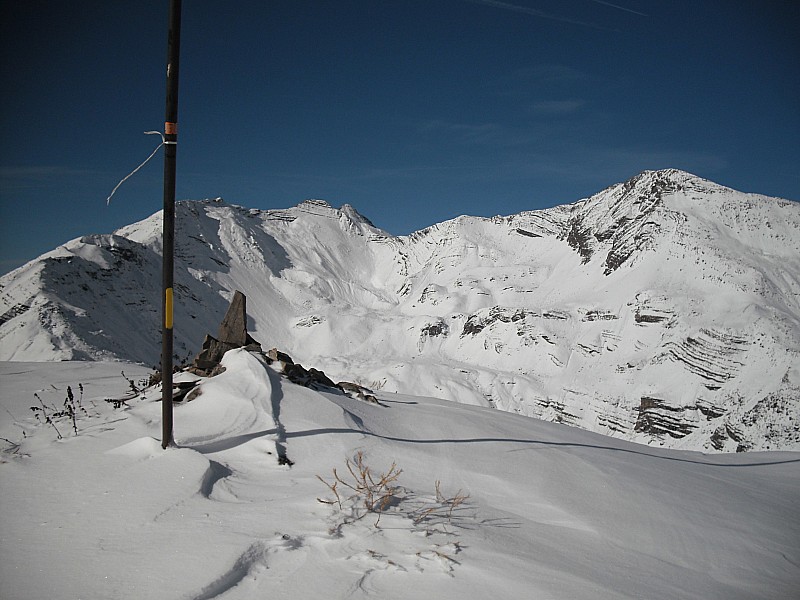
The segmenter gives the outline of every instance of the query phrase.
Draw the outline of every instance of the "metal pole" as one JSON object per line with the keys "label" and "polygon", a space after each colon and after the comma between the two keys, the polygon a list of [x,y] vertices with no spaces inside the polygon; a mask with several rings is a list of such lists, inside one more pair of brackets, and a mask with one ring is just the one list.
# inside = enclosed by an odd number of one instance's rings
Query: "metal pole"
{"label": "metal pole", "polygon": [[162,278],[163,282],[162,377],[162,449],[173,444],[173,403],[172,399],[173,385],[173,288],[174,254],[175,186],[177,135],[178,89],[181,7],[181,0],[170,0],[169,17],[167,70],[166,77],[166,107],[164,133],[165,143],[163,211],[163,255]]}

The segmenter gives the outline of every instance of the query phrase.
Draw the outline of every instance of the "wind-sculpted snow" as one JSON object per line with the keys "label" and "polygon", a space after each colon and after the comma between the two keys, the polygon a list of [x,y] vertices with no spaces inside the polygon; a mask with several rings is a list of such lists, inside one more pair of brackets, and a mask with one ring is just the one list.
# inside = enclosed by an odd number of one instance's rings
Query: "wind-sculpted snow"
{"label": "wind-sculpted snow", "polygon": [[[181,360],[197,351],[204,333],[214,331],[235,288],[248,295],[249,331],[267,347],[275,346],[337,379],[354,380],[371,388],[436,396],[552,420],[635,441],[672,447],[727,451],[800,448],[800,204],[736,191],[679,171],[669,170],[644,173],[573,204],[504,217],[460,217],[400,238],[379,230],[349,205],[337,209],[318,199],[284,210],[251,210],[215,200],[179,203],[176,258],[176,350]],[[160,213],[108,236],[92,236],[73,241],[1,279],[0,358],[22,360],[119,358],[153,364],[159,361],[160,217]]]}
{"label": "wind-sculpted snow", "polygon": [[[318,391],[295,385],[259,356],[237,348],[224,355],[225,373],[198,383],[199,396],[174,406],[176,446],[163,451],[160,442],[160,391],[157,386],[142,390],[117,409],[104,400],[127,392],[120,370],[137,379],[148,371],[138,366],[95,362],[0,363],[0,506],[0,597],[18,600],[53,598],[224,600],[346,598],[463,600],[469,598],[547,598],[555,600],[595,600],[599,598],[793,599],[800,583],[800,521],[796,518],[800,481],[800,452],[780,452],[713,455],[643,446],[500,411],[422,397],[376,391],[376,402],[363,401],[334,389]],[[82,384],[76,434],[64,427],[61,440],[50,425],[27,416],[36,391],[43,405],[61,404],[66,386]],[[356,482],[362,464],[374,482],[396,473],[388,501],[369,513],[357,490],[333,481]],[[281,448],[294,464],[280,461]]]}

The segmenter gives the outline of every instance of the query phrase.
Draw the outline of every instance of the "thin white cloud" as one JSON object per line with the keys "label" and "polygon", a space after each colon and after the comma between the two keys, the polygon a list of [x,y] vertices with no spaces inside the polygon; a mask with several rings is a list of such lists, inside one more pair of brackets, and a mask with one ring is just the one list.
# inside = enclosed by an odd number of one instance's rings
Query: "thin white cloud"
{"label": "thin white cloud", "polygon": [[589,76],[584,72],[573,67],[559,64],[540,64],[527,67],[519,68],[514,71],[514,77],[529,80],[535,82],[565,82],[582,81],[587,80]]}
{"label": "thin white cloud", "polygon": [[602,30],[610,31],[610,29],[594,23],[577,20],[572,18],[543,11],[534,8],[522,6],[496,0],[463,0],[471,3],[530,15],[536,17],[577,25]]}
{"label": "thin white cloud", "polygon": [[572,99],[566,99],[568,100],[544,101],[538,102],[532,105],[532,108],[535,113],[545,115],[561,115],[573,113],[579,110],[585,105],[585,101]]}
{"label": "thin white cloud", "polygon": [[590,0],[596,3],[634,14],[645,17],[650,16],[646,14],[635,10],[634,10],[608,2],[601,0]]}
{"label": "thin white cloud", "polygon": [[78,177],[85,178],[99,175],[100,172],[88,169],[78,169],[70,167],[54,165],[0,166],[0,191],[6,192],[60,184],[66,179]]}
{"label": "thin white cloud", "polygon": [[664,168],[678,168],[700,175],[712,175],[728,168],[729,164],[726,158],[718,154],[689,149],[655,150],[644,148],[610,146],[606,147],[596,145],[580,147],[574,143],[548,153],[533,153],[518,158],[514,169],[509,169],[509,173],[521,177],[558,176],[574,180],[592,180],[605,177],[628,177],[645,170],[656,170]]}
{"label": "thin white cloud", "polygon": [[458,123],[436,119],[422,122],[418,128],[421,133],[432,133],[443,134],[455,137],[464,141],[484,141],[495,138],[500,132],[500,128],[497,124],[491,123]]}
{"label": "thin white cloud", "polygon": [[0,177],[8,179],[40,179],[54,177],[61,177],[67,175],[81,175],[89,173],[89,171],[74,169],[68,167],[51,165],[35,165],[33,166],[4,166],[0,167]]}

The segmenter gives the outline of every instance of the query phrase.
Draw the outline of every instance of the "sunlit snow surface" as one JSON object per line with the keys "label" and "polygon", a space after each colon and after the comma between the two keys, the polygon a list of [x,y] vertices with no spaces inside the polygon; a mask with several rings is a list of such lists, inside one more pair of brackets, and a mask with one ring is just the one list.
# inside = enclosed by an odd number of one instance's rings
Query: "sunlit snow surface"
{"label": "sunlit snow surface", "polygon": [[[463,599],[468,598],[593,599],[602,598],[791,599],[800,587],[800,453],[776,452],[714,455],[650,448],[493,409],[390,393],[378,393],[379,406],[336,393],[321,393],[293,385],[255,356],[238,349],[225,355],[226,372],[201,384],[198,398],[175,408],[176,449],[160,450],[160,406],[157,389],[117,409],[103,399],[123,397],[129,385],[119,372],[136,381],[148,373],[144,368],[118,363],[0,363],[0,419],[4,449],[0,466],[0,597],[11,599],[71,598],[94,599],[410,598]],[[374,515],[344,525],[338,507],[318,501],[333,499],[330,491],[316,476],[328,480],[360,451],[377,474],[397,463],[402,487],[376,527]],[[84,388],[76,436],[68,419],[57,420],[61,441],[52,426],[34,421],[31,405],[60,406],[69,384],[77,397],[79,382]],[[435,503],[437,479],[444,495],[470,494],[453,513],[416,521],[421,511]],[[294,466],[280,466],[276,457],[279,444]]]}

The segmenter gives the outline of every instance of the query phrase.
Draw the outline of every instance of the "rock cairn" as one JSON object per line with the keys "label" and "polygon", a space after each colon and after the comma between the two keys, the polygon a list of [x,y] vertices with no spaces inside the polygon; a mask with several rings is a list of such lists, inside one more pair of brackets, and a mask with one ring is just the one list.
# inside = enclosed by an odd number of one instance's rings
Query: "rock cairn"
{"label": "rock cairn", "polygon": [[259,354],[264,360],[286,376],[293,383],[318,390],[336,390],[365,401],[379,404],[371,390],[363,386],[349,382],[334,383],[323,371],[312,368],[307,369],[294,361],[289,355],[274,348],[264,353],[260,344],[247,332],[246,296],[238,290],[234,293],[228,309],[219,327],[217,338],[207,334],[203,342],[201,351],[197,354],[188,370],[197,375],[204,377],[212,377],[224,371],[224,367],[220,363],[225,353],[231,349],[242,348]]}

